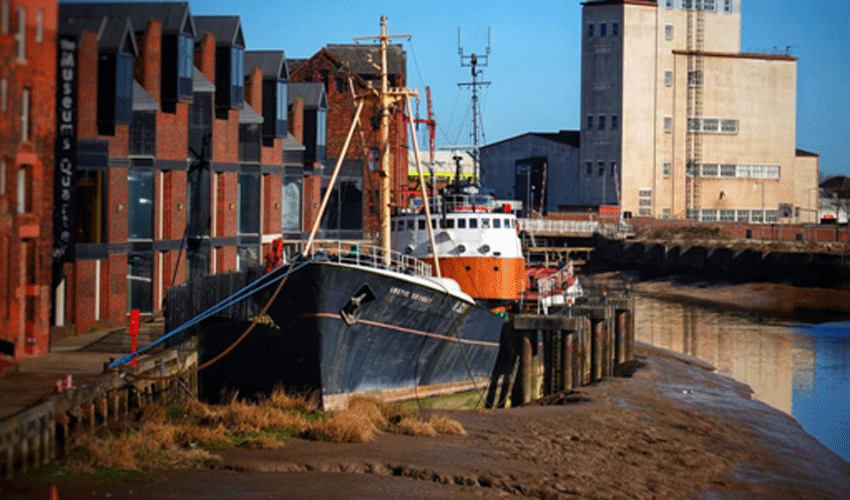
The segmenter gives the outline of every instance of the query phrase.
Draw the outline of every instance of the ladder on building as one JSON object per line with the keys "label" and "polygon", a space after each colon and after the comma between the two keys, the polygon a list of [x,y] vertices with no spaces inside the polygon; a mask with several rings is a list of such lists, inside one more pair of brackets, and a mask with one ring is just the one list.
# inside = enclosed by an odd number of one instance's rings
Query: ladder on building
{"label": "ladder on building", "polygon": [[699,220],[701,203],[700,196],[700,171],[702,163],[702,123],[704,72],[704,33],[705,11],[704,0],[686,0],[685,5],[687,11],[687,46],[688,68],[687,83],[686,166],[686,215],[688,219]]}

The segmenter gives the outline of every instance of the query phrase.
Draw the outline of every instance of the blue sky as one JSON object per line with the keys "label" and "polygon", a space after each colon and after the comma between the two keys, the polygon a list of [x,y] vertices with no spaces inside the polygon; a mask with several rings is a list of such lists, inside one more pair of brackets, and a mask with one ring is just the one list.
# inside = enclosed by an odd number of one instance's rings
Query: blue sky
{"label": "blue sky", "polygon": [[[380,15],[388,16],[390,33],[412,35],[412,42],[404,42],[408,55],[408,85],[422,91],[421,114],[425,118],[424,86],[431,86],[438,125],[437,145],[471,144],[470,90],[458,88],[457,83],[470,81],[469,68],[461,68],[458,52],[458,27],[464,52],[482,54],[487,46],[487,30],[491,29],[491,53],[482,78],[493,83],[481,95],[484,143],[494,142],[529,131],[553,131],[579,128],[581,6],[579,0],[557,1],[531,0],[526,2],[454,1],[407,2],[402,0],[357,2],[330,0],[319,2],[303,0],[243,0],[236,2],[189,0],[195,15],[240,15],[248,49],[283,49],[290,58],[308,58],[328,43],[351,43],[354,36],[378,35]],[[792,47],[791,53],[798,58],[797,147],[820,154],[821,175],[850,175],[850,0],[744,0],[742,12],[742,51]]]}

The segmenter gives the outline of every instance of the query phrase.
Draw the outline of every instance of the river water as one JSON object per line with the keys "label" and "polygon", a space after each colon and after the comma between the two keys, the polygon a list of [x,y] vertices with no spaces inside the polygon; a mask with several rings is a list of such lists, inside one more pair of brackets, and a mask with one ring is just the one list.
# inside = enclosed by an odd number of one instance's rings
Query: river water
{"label": "river water", "polygon": [[694,305],[664,301],[644,296],[636,296],[636,340],[697,358],[714,365],[719,373],[749,385],[754,390],[753,397],[795,417],[805,430],[850,463],[850,322],[809,325],[779,322],[745,314],[726,312]]}

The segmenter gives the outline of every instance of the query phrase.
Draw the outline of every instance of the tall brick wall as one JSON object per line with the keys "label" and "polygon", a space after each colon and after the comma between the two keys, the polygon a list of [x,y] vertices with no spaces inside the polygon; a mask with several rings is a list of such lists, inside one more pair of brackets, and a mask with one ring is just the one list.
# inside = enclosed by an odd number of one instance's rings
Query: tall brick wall
{"label": "tall brick wall", "polygon": [[[55,110],[57,4],[50,0],[29,0],[9,3],[9,33],[0,33],[0,76],[7,84],[7,109],[0,113],[0,158],[5,164],[5,191],[0,192],[0,286],[0,336],[4,349],[18,359],[47,352],[50,326],[51,287],[53,174]],[[24,167],[29,204],[24,213],[19,213],[17,200],[19,170]],[[22,96],[24,88],[29,89],[30,101],[28,138],[24,141],[21,117]],[[15,34],[20,23],[25,26],[25,60],[18,60]],[[35,41],[37,11],[42,13],[42,42]],[[18,5],[25,7],[25,18],[19,20]],[[13,360],[12,356],[0,355],[0,364]]]}

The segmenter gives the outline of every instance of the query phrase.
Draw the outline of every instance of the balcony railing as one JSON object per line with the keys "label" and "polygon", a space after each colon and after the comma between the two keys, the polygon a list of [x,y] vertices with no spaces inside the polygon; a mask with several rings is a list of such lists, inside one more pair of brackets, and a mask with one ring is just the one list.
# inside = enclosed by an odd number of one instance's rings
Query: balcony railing
{"label": "balcony railing", "polygon": [[328,259],[332,262],[389,270],[422,277],[432,277],[432,266],[420,260],[392,250],[386,251],[380,247],[362,244],[339,242],[315,242],[314,247],[315,251],[323,251],[327,253]]}

